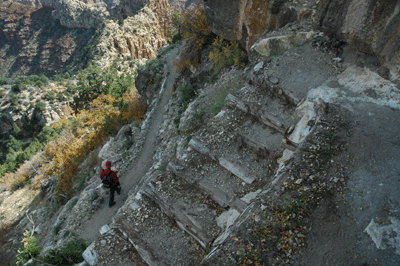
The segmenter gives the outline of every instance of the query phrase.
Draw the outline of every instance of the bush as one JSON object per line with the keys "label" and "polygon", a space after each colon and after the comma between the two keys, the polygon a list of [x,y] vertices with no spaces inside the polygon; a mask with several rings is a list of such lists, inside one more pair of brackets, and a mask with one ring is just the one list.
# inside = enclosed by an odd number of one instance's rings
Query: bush
{"label": "bush", "polygon": [[9,84],[8,83],[8,79],[2,78],[0,78],[0,86],[5,85]]}
{"label": "bush", "polygon": [[18,250],[18,253],[16,257],[16,264],[17,266],[25,264],[28,260],[32,258],[36,258],[40,253],[40,249],[38,245],[36,243],[36,239],[32,234],[31,232],[27,231],[23,234],[26,238],[23,238],[22,242],[24,246]]}
{"label": "bush", "polygon": [[11,87],[11,91],[17,93],[21,92],[22,91],[27,89],[27,86],[23,83],[18,83],[20,84],[15,84]]}
{"label": "bush", "polygon": [[183,12],[175,11],[172,17],[173,22],[174,26],[178,29],[180,35],[184,38],[188,38],[190,41],[186,50],[182,54],[179,62],[174,63],[176,67],[176,71],[181,71],[188,67],[192,65],[196,66],[200,64],[201,58],[201,51],[206,47],[211,44],[215,36],[208,27],[205,14],[204,9],[199,3],[192,9],[188,9]]}
{"label": "bush", "polygon": [[241,50],[237,42],[227,41],[219,37],[216,37],[211,47],[212,50],[209,55],[209,59],[213,61],[214,65],[213,66],[215,72],[218,73],[222,68],[227,66],[244,67],[247,56],[245,52]]}
{"label": "bush", "polygon": [[46,110],[46,103],[42,102],[37,102],[35,106],[35,110],[42,112],[45,112]]}
{"label": "bush", "polygon": [[61,92],[57,94],[57,99],[58,101],[62,101],[66,99],[65,98],[62,92]]}
{"label": "bush", "polygon": [[79,73],[78,78],[77,90],[78,94],[74,96],[74,109],[79,110],[98,97],[102,94],[106,95],[110,95],[116,98],[122,97],[125,92],[129,92],[134,85],[134,80],[132,76],[128,75],[118,75],[117,68],[115,65],[103,70],[92,65],[88,65],[90,66]]}
{"label": "bush", "polygon": [[46,99],[52,103],[53,103],[56,98],[55,92],[51,91],[47,93],[46,98]]}
{"label": "bush", "polygon": [[9,100],[11,104],[12,105],[16,106],[18,103],[19,97],[16,95],[12,93],[10,93]]}
{"label": "bush", "polygon": [[42,261],[49,264],[58,266],[65,265],[73,265],[81,262],[84,260],[82,256],[83,251],[87,248],[88,244],[84,239],[75,237],[60,249],[56,249],[50,250],[46,256],[42,258]]}
{"label": "bush", "polygon": [[178,102],[180,106],[187,105],[195,96],[196,95],[192,85],[189,83],[186,84],[179,87],[178,86],[178,90],[180,95],[179,100]]}

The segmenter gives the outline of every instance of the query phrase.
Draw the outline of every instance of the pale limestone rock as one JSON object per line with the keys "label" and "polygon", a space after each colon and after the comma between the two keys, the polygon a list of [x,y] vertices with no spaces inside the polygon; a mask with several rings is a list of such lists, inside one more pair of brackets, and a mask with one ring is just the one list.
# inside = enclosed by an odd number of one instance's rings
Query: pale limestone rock
{"label": "pale limestone rock", "polygon": [[307,41],[311,39],[318,34],[314,32],[301,32],[292,35],[278,36],[261,39],[255,43],[251,49],[251,51],[267,57],[277,55],[285,51],[301,45]]}

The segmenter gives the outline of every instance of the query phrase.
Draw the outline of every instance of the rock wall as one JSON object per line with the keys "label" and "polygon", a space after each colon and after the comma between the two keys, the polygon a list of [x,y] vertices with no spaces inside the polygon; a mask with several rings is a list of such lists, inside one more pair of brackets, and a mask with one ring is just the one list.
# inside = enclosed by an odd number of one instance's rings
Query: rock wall
{"label": "rock wall", "polygon": [[263,0],[205,0],[204,3],[208,26],[216,34],[230,40],[239,40],[242,46],[248,51],[258,38],[267,32],[277,28],[282,27],[288,23],[298,19],[298,11],[291,3],[284,5],[285,1]]}
{"label": "rock wall", "polygon": [[12,77],[22,74],[41,74],[52,75],[71,63],[74,57],[79,65],[82,61],[82,51],[91,39],[94,31],[90,29],[69,29],[63,26],[52,18],[52,10],[49,8],[36,8],[19,4],[12,1],[4,1],[0,3],[0,75],[3,77]]}
{"label": "rock wall", "polygon": [[400,1],[394,0],[389,1],[381,0],[343,0],[339,1],[333,0],[327,0],[319,2],[315,21],[317,28],[325,32],[329,36],[338,38],[352,45],[360,51],[370,54],[374,54],[378,56],[383,64],[390,69],[392,79],[400,79]]}
{"label": "rock wall", "polygon": [[154,1],[154,0],[140,10],[138,14],[119,21],[118,23],[111,20],[107,21],[105,26],[99,43],[96,48],[98,55],[96,62],[100,67],[105,67],[109,65],[119,56],[126,59],[152,59],[156,58],[158,49],[167,44],[168,38],[168,31],[170,24],[170,8],[167,0]]}

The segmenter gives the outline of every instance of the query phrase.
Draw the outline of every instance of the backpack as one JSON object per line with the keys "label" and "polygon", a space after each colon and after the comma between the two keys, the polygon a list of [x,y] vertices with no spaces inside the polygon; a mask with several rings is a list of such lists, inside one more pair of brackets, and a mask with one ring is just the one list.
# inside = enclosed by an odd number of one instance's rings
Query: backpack
{"label": "backpack", "polygon": [[108,188],[110,188],[112,184],[112,181],[110,176],[112,172],[111,170],[110,172],[107,176],[104,171],[103,169],[104,176],[102,180],[103,186],[103,187]]}

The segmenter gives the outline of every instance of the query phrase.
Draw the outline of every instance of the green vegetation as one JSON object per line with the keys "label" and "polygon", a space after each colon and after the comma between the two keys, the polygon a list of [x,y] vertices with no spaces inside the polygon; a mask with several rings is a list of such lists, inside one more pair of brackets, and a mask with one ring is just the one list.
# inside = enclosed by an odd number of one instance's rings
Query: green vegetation
{"label": "green vegetation", "polygon": [[37,262],[42,264],[51,265],[62,266],[73,265],[79,263],[83,261],[82,253],[88,247],[87,241],[81,238],[77,238],[74,234],[71,240],[64,245],[61,249],[53,249],[48,252],[44,257],[39,257],[40,249],[36,242],[36,238],[32,234],[30,231],[26,231],[23,238],[22,242],[24,246],[18,250],[18,253],[16,259],[16,265],[19,266],[24,265],[29,259],[33,259]]}
{"label": "green vegetation", "polygon": [[[44,127],[43,129],[37,136],[28,146],[24,147],[22,140],[17,140],[14,136],[10,135],[8,143],[6,145],[6,152],[2,152],[0,168],[0,176],[3,177],[7,173],[14,172],[24,161],[28,160],[45,146],[49,141],[54,139],[61,132],[61,128],[58,129],[49,127]],[[19,182],[15,182],[12,188],[14,190],[24,185]]]}
{"label": "green vegetation", "polygon": [[24,233],[24,237],[22,241],[23,245],[23,248],[20,248],[17,255],[16,260],[16,265],[19,266],[25,264],[29,259],[38,257],[40,253],[40,249],[38,245],[36,243],[36,239],[31,232],[27,231]]}
{"label": "green vegetation", "polygon": [[211,50],[212,50],[209,54],[209,58],[213,61],[214,65],[213,64],[214,72],[219,73],[222,68],[229,66],[234,66],[238,68],[240,67],[244,67],[247,56],[245,52],[241,50],[238,43],[231,41],[227,41],[217,36],[211,46]]}
{"label": "green vegetation", "polygon": [[41,75],[32,75],[28,76],[22,75],[20,76],[14,81],[15,85],[19,86],[19,87],[23,86],[30,85],[38,87],[47,86],[49,82],[49,79],[43,74],[39,74]]}
{"label": "green vegetation", "polygon": [[101,69],[94,66],[91,63],[88,68],[81,70],[78,76],[78,82],[77,87],[72,91],[77,91],[77,95],[74,96],[74,106],[77,111],[87,106],[91,102],[102,94],[105,95],[110,95],[115,98],[122,97],[125,92],[129,92],[134,85],[134,80],[132,76],[123,74],[118,76],[117,67],[115,64],[107,69]]}
{"label": "green vegetation", "polygon": [[207,113],[214,115],[220,112],[224,104],[225,99],[229,92],[229,91],[225,89],[226,90],[222,90],[217,93],[214,94],[213,99],[213,105],[207,109]]}
{"label": "green vegetation", "polygon": [[18,103],[19,98],[16,94],[12,93],[11,92],[9,96],[9,100],[11,104],[11,105],[16,106]]}
{"label": "green vegetation", "polygon": [[178,102],[179,106],[185,106],[184,110],[186,107],[190,102],[196,95],[196,94],[193,87],[190,83],[186,83],[186,84],[179,86],[177,90],[178,90],[179,94],[179,98]]}
{"label": "green vegetation", "polygon": [[0,78],[0,86],[5,85],[9,84],[8,83],[8,79],[2,78]]}

